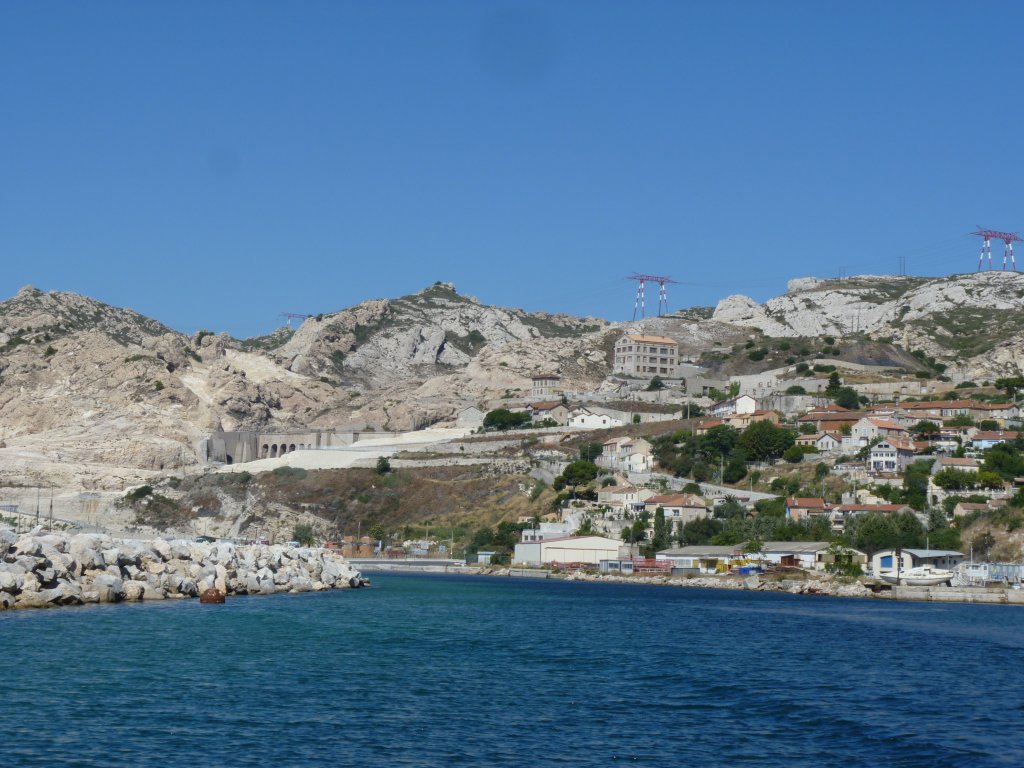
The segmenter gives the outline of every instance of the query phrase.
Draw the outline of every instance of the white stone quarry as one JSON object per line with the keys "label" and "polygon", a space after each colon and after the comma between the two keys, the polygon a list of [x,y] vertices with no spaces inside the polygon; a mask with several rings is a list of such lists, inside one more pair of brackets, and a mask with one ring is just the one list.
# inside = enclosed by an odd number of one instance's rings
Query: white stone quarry
{"label": "white stone quarry", "polygon": [[182,540],[117,540],[103,534],[43,534],[40,528],[19,536],[12,529],[0,527],[0,609],[37,607],[194,597],[212,587],[227,595],[293,593],[363,586],[362,576],[341,555],[330,550],[276,545],[239,545],[229,542],[206,543]]}

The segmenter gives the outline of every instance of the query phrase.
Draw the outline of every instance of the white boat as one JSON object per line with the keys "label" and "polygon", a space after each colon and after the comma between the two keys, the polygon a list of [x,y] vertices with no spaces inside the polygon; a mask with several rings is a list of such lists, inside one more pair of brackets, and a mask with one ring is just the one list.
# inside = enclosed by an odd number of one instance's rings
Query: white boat
{"label": "white boat", "polygon": [[880,572],[879,577],[886,582],[903,586],[932,586],[945,583],[949,584],[955,576],[954,572],[937,568],[926,564],[897,572],[896,570]]}

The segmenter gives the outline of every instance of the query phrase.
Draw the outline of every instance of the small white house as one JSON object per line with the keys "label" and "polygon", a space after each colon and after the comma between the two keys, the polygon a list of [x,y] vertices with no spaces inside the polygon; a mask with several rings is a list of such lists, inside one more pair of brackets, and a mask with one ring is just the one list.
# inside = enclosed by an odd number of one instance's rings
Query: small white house
{"label": "small white house", "polygon": [[460,428],[475,429],[482,427],[485,415],[482,409],[475,406],[470,406],[458,412],[456,420],[456,426]]}
{"label": "small white house", "polygon": [[596,429],[623,426],[624,422],[607,414],[593,412],[586,408],[581,406],[574,409],[570,412],[568,419],[568,426],[581,428]]}
{"label": "small white house", "polygon": [[753,414],[757,409],[757,402],[755,398],[745,394],[712,405],[710,411],[711,416],[719,418],[740,414]]}
{"label": "small white house", "polygon": [[615,539],[595,535],[593,536],[574,536],[550,539],[533,542],[520,542],[515,545],[514,562],[530,565],[557,564],[580,564],[596,565],[602,560],[618,560],[623,543]]}
{"label": "small white house", "polygon": [[[964,553],[948,550],[938,550],[902,548],[901,553],[901,559],[899,570],[906,571],[914,567],[925,565],[930,565],[936,568],[952,570],[964,560]],[[873,574],[877,577],[880,572],[885,571],[897,570],[897,559],[894,550],[888,549],[877,552],[872,558],[872,566]]]}

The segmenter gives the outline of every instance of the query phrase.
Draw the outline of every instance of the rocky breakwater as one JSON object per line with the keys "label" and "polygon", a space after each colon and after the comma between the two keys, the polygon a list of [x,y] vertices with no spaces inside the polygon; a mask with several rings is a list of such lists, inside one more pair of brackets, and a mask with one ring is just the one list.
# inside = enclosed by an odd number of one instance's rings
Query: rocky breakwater
{"label": "rocky breakwater", "polygon": [[228,542],[204,543],[181,540],[117,540],[101,534],[80,534],[68,537],[54,533],[43,533],[38,529],[20,536],[10,529],[0,527],[0,610],[7,609],[195,597],[207,589],[215,589],[226,595],[293,593],[363,586],[362,576],[342,556],[329,550],[268,545],[236,545]]}
{"label": "rocky breakwater", "polygon": [[786,592],[791,594],[822,595],[841,597],[873,597],[873,593],[868,587],[857,581],[840,581],[823,575],[819,578],[797,579],[767,580],[755,575],[745,577],[705,576],[707,577],[635,576],[603,575],[581,572],[575,572],[566,576],[567,580],[597,582],[606,582],[704,588],[746,590],[770,592]]}

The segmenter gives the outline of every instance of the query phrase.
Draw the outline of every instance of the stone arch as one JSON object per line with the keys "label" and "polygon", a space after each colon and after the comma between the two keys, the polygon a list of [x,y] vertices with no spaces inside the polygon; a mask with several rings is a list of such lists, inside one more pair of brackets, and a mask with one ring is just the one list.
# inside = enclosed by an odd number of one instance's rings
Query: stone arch
{"label": "stone arch", "polygon": [[269,455],[269,448],[268,444],[263,444],[261,451],[261,458],[267,458]]}
{"label": "stone arch", "polygon": [[230,465],[233,464],[233,459],[232,455],[228,454],[227,454],[225,458],[226,458],[226,464]]}
{"label": "stone arch", "polygon": [[276,458],[278,455],[278,446],[275,444],[271,446],[270,453],[271,458]]}
{"label": "stone arch", "polygon": [[291,444],[289,448],[289,452],[293,452],[296,450],[296,446],[295,444]]}

